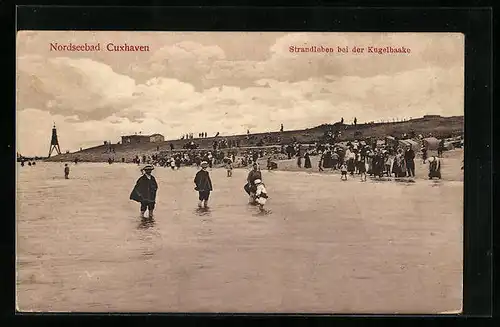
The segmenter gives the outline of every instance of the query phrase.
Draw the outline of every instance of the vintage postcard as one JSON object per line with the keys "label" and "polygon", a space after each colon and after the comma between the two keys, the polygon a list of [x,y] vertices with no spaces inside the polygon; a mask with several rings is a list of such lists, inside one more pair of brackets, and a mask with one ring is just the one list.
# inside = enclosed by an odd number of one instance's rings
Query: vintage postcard
{"label": "vintage postcard", "polygon": [[17,35],[16,306],[21,312],[181,312],[394,314],[460,313],[462,309],[463,251],[464,37],[461,33],[360,33],[56,31],[19,31]]}

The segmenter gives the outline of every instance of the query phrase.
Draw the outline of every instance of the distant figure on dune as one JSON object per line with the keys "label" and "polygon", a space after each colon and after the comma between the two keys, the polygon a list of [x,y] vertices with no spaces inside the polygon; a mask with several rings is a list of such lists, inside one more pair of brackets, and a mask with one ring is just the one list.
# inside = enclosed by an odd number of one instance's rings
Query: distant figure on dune
{"label": "distant figure on dune", "polygon": [[153,218],[153,214],[155,207],[156,198],[156,194],[158,189],[158,185],[154,176],[151,174],[154,169],[153,165],[147,165],[140,171],[144,173],[137,181],[131,193],[129,199],[138,202],[141,204],[140,208],[141,218],[145,218],[144,214],[147,209],[149,210],[149,218]]}
{"label": "distant figure on dune", "polygon": [[28,161],[28,166],[31,166],[32,165],[31,162]]}
{"label": "distant figure on dune", "polygon": [[70,168],[69,168],[68,164],[65,164],[64,172],[65,176],[65,179],[69,179]]}
{"label": "distant figure on dune", "polygon": [[34,160],[32,163],[32,166],[35,166],[36,164],[36,162]]}
{"label": "distant figure on dune", "polygon": [[24,167],[25,163],[24,165],[24,161],[21,161],[21,166]]}
{"label": "distant figure on dune", "polygon": [[283,124],[281,124],[280,131],[281,132],[285,131],[284,130]]}
{"label": "distant figure on dune", "polygon": [[194,179],[195,186],[195,190],[199,192],[199,200],[198,207],[201,208],[204,206],[204,208],[208,208],[208,202],[210,194],[213,188],[209,173],[207,170],[208,162],[204,161],[200,164],[202,169],[197,172]]}

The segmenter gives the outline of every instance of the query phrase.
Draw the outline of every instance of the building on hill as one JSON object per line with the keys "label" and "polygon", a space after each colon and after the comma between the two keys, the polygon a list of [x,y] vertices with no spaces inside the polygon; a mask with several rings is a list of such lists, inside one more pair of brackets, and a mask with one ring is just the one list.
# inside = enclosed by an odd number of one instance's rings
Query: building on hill
{"label": "building on hill", "polygon": [[149,143],[150,141],[150,136],[144,135],[129,135],[127,136],[123,136],[121,137],[122,141],[122,144],[130,144],[145,143]]}
{"label": "building on hill", "polygon": [[149,141],[153,143],[162,142],[166,141],[165,140],[164,136],[160,134],[154,134],[149,136]]}
{"label": "building on hill", "polygon": [[139,135],[135,134],[137,135],[133,135],[123,136],[121,138],[122,140],[122,144],[128,144],[147,143],[153,143],[164,142],[165,139],[163,135],[159,134],[145,135]]}

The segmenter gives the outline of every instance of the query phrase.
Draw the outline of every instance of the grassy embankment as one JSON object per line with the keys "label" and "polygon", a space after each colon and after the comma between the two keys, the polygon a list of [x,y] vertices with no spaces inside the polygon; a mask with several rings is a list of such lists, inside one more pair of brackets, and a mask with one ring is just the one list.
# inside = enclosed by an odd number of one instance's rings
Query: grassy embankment
{"label": "grassy embankment", "polygon": [[[251,134],[247,141],[246,135],[221,136],[217,138],[213,137],[192,140],[202,149],[210,149],[215,139],[225,138],[229,141],[239,140],[241,149],[255,147],[262,138],[266,146],[282,144],[287,144],[295,140],[301,143],[312,143],[321,140],[327,130],[338,128],[342,131],[340,141],[369,138],[370,137],[381,139],[389,135],[401,137],[403,133],[408,133],[413,130],[416,135],[421,134],[425,136],[431,134],[437,138],[461,135],[463,131],[464,125],[463,115],[453,117],[443,117],[419,118],[404,122],[369,124],[364,124],[356,126],[348,125],[323,125],[308,129],[279,132],[261,133]],[[157,147],[161,151],[170,150],[170,144],[174,145],[175,151],[181,151],[187,140],[169,140],[159,143],[125,144],[113,144],[115,153],[109,153],[107,144],[85,149],[81,151],[54,156],[45,160],[57,162],[73,161],[77,158],[82,162],[106,162],[110,157],[119,162],[125,157],[125,162],[131,162],[135,156],[149,155],[157,151]]]}

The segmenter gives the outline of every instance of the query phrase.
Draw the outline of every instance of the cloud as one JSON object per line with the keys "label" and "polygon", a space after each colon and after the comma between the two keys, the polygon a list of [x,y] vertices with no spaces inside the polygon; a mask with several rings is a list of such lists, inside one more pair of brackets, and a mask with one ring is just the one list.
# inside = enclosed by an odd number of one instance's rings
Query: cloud
{"label": "cloud", "polygon": [[116,73],[107,65],[88,59],[73,59],[62,57],[46,59],[38,56],[24,56],[19,58],[17,63],[18,73],[17,85],[18,95],[18,109],[23,109],[29,107],[34,107],[46,110],[53,114],[70,115],[76,115],[81,119],[102,119],[120,110],[122,106],[133,100],[132,95],[136,87],[134,79]]}
{"label": "cloud", "polygon": [[[256,61],[248,60],[226,60],[222,59],[214,61],[207,78],[212,86],[225,83],[241,86],[249,85],[254,81],[260,79],[270,79],[293,82],[329,75],[338,77],[351,76],[368,77],[387,74],[388,75],[429,67],[448,68],[463,66],[464,39],[462,34],[454,33],[401,33],[397,34],[383,33],[291,33],[277,39],[270,49],[271,55],[268,59]],[[346,54],[339,53],[289,52],[291,47],[309,47],[313,46],[331,48],[335,50],[339,47],[347,47],[351,50],[355,47],[362,47],[366,48],[363,54],[355,54],[351,52]],[[389,46],[410,48],[412,52],[406,55],[396,54],[390,54],[380,55],[367,52],[368,46],[383,47]]]}
{"label": "cloud", "polygon": [[207,46],[195,42],[185,41],[171,45],[165,46],[157,50],[151,55],[150,59],[143,64],[137,64],[132,67],[132,73],[138,76],[141,81],[147,80],[152,77],[163,77],[172,78],[188,82],[198,88],[205,86],[207,75],[210,71],[213,64],[217,61],[225,59],[225,53],[221,48],[215,45]]}

